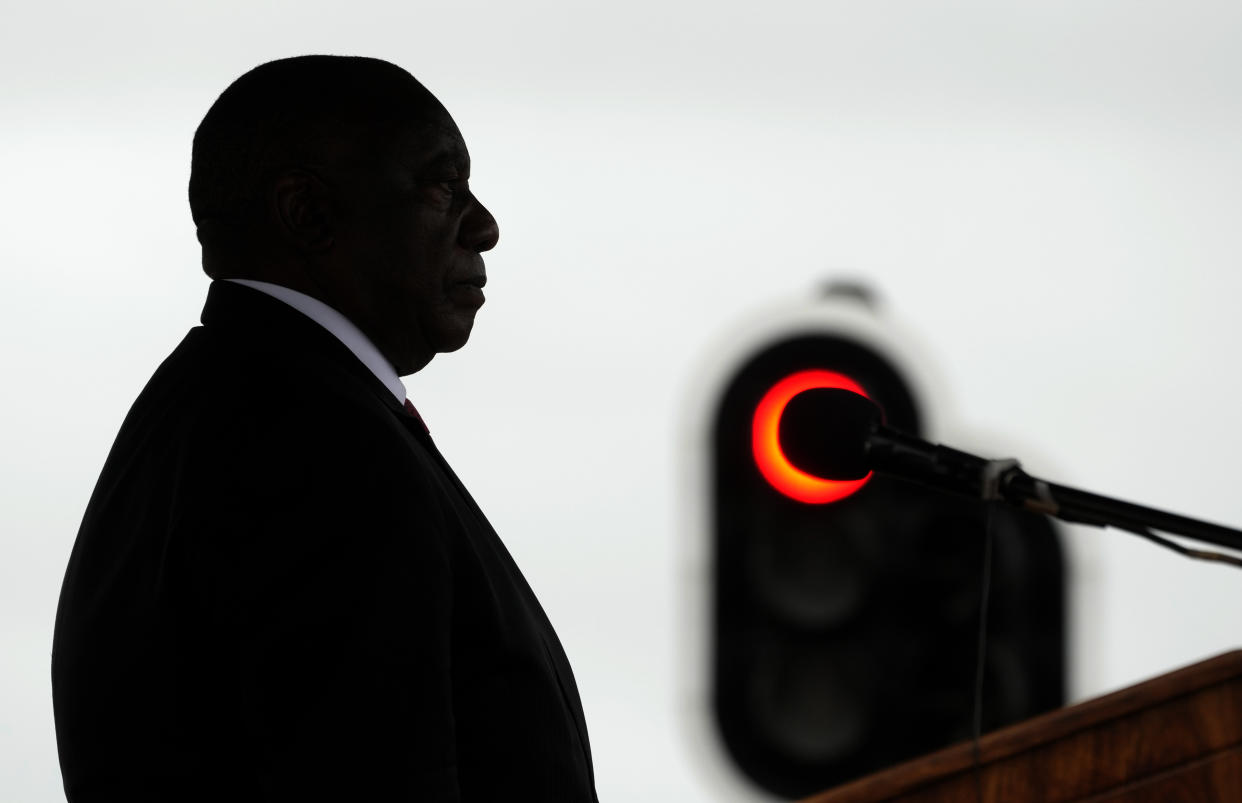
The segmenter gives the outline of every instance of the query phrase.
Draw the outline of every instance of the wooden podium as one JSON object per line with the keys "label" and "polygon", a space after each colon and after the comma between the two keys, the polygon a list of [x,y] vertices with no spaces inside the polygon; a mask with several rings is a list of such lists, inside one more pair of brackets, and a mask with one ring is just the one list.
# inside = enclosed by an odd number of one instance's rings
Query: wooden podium
{"label": "wooden podium", "polygon": [[1205,803],[1242,801],[1242,649],[1170,673],[1108,695],[1063,708],[987,735],[980,739],[977,770],[971,743],[959,744],[808,798],[804,803],[958,803],[1010,803],[1079,801],[1086,803]]}

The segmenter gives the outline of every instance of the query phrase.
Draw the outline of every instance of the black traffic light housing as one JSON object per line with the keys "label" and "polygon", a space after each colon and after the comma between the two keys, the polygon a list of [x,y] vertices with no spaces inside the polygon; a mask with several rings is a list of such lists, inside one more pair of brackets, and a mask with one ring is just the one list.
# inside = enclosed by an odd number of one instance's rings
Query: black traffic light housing
{"label": "black traffic light housing", "polygon": [[776,490],[756,456],[756,409],[776,384],[803,371],[828,372],[854,380],[883,411],[887,426],[923,437],[921,404],[893,362],[873,345],[840,332],[789,333],[751,354],[725,384],[710,430],[708,525],[711,531],[711,703],[718,732],[734,765],[756,785],[779,796],[801,797],[970,737],[985,528],[990,520],[994,548],[982,714],[985,732],[1064,704],[1065,650],[1064,570],[1057,532],[1048,519],[956,497],[877,474],[838,501],[808,504]]}

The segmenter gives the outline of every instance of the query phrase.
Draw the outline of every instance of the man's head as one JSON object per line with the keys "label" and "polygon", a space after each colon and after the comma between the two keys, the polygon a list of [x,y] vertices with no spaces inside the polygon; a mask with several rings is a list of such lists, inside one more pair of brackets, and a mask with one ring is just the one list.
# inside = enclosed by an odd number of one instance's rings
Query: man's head
{"label": "man's head", "polygon": [[266,63],[241,76],[214,103],[195,134],[189,192],[191,210],[203,249],[203,268],[212,278],[249,278],[274,282],[311,295],[336,308],[359,326],[403,375],[419,370],[437,353],[464,346],[483,297],[484,268],[481,253],[493,247],[499,235],[495,220],[469,190],[469,155],[455,123],[437,99],[404,70],[381,60],[356,57],[306,56]]}

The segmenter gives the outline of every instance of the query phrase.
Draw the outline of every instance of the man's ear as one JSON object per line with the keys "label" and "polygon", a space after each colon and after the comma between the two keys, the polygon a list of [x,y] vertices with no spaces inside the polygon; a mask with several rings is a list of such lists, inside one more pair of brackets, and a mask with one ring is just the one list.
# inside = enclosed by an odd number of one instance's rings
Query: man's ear
{"label": "man's ear", "polygon": [[290,169],[280,174],[274,181],[271,197],[279,229],[282,236],[299,250],[321,253],[330,249],[334,243],[334,231],[331,201],[327,187],[321,179],[312,172],[302,169]]}

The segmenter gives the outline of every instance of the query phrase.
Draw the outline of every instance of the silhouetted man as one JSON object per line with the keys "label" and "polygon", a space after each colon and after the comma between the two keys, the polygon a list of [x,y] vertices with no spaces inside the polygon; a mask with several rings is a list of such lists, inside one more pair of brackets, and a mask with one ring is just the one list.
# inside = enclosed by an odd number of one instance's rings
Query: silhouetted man
{"label": "silhouetted man", "polygon": [[551,625],[495,532],[437,450],[398,378],[465,344],[484,293],[483,253],[497,244],[498,225],[469,189],[469,157],[460,133],[444,107],[406,71],[374,59],[315,56],[266,63],[238,79],[215,102],[195,134],[189,195],[211,285],[201,321],[151,378],[123,424],[86,511],[66,574],[56,621],[52,674],[58,743],[66,791],[70,801],[594,801],[589,745],[573,674]]}

